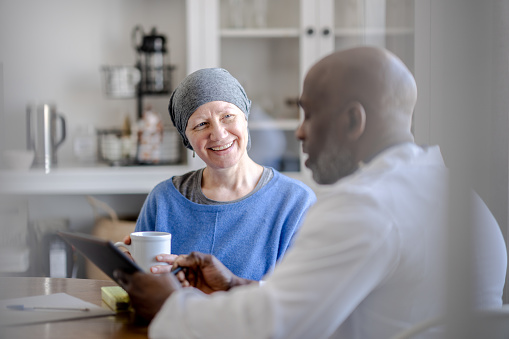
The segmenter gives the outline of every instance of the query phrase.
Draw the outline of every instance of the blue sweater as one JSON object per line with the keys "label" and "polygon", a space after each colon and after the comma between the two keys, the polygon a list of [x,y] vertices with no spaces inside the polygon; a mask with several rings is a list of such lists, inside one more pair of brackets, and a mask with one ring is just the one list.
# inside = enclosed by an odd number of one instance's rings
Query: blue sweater
{"label": "blue sweater", "polygon": [[171,179],[162,182],[156,186],[148,196],[137,220],[136,231],[164,231],[172,234],[172,254],[187,254],[193,251],[213,254],[235,274],[241,277],[258,281],[268,272],[272,270],[278,260],[282,257],[293,241],[294,236],[298,230],[309,207],[317,200],[312,190],[301,182],[287,177],[274,170],[274,176],[268,183],[250,197],[234,203],[222,205],[203,205],[192,202],[185,198],[174,186]]}

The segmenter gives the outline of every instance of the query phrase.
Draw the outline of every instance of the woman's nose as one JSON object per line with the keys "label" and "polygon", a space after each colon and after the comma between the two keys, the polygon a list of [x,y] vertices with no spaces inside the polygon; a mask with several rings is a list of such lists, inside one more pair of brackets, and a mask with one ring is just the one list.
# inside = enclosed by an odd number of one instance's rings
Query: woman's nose
{"label": "woman's nose", "polygon": [[228,134],[228,133],[224,126],[220,124],[214,124],[212,127],[211,135],[210,136],[211,140],[219,140],[217,141],[224,139]]}

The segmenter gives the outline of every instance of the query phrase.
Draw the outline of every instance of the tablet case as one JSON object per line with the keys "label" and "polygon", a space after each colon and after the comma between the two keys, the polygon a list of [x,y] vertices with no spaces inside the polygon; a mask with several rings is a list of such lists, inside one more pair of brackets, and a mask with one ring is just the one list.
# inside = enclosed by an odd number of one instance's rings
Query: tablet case
{"label": "tablet case", "polygon": [[130,274],[138,271],[142,271],[140,267],[119,249],[110,241],[101,239],[87,234],[64,232],[61,231],[56,233],[92,262],[108,276],[115,281],[118,281],[113,277],[113,272],[118,269]]}

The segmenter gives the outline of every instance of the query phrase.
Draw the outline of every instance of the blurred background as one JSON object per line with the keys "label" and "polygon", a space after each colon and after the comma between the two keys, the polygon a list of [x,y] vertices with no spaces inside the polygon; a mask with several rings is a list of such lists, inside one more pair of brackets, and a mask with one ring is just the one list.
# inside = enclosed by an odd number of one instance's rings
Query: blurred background
{"label": "blurred background", "polygon": [[[82,0],[72,1],[0,0],[0,183],[2,248],[8,247],[0,271],[20,275],[38,275],[87,276],[81,265],[73,266],[73,254],[50,239],[53,231],[61,228],[93,233],[99,217],[112,218],[108,211],[93,206],[86,196],[94,196],[112,209],[121,220],[133,223],[148,192],[160,181],[203,165],[184,150],[166,111],[170,93],[187,74],[202,67],[224,67],[239,79],[253,103],[249,126],[253,142],[251,156],[257,161],[303,181],[319,192],[303,163],[300,147],[293,135],[301,116],[297,103],[304,75],[311,65],[329,52],[363,44],[383,46],[397,54],[416,76],[419,93],[413,128],[417,143],[440,145],[448,166],[462,174],[476,189],[495,215],[507,240],[509,189],[509,41],[509,3],[504,0],[319,0]],[[141,157],[140,138],[151,133],[161,136],[146,157]],[[40,137],[48,134],[52,136],[50,161],[40,160],[46,155]],[[44,130],[44,113],[48,116],[51,128]],[[26,159],[26,149],[34,154]],[[51,253],[54,267],[50,273]]]}

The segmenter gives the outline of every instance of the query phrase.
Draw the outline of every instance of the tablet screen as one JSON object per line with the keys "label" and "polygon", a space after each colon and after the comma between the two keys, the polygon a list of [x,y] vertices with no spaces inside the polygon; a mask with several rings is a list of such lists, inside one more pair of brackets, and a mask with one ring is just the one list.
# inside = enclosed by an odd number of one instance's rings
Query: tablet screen
{"label": "tablet screen", "polygon": [[130,274],[142,270],[131,259],[120,250],[110,241],[104,240],[87,234],[64,232],[58,232],[56,233],[92,262],[108,276],[116,282],[113,273],[117,268]]}

